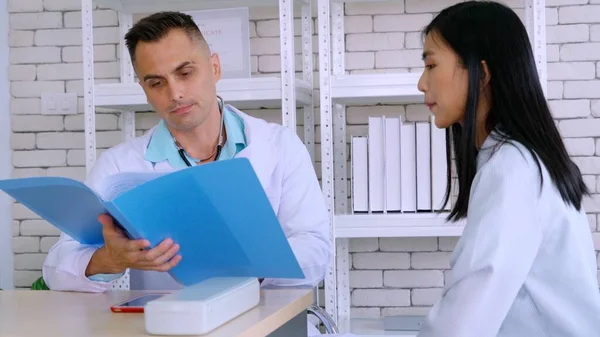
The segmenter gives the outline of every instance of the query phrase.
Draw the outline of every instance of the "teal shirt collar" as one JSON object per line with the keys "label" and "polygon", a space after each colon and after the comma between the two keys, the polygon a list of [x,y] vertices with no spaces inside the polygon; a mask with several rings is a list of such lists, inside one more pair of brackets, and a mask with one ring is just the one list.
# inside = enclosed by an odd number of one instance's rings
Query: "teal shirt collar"
{"label": "teal shirt collar", "polygon": [[[183,168],[188,167],[179,154],[178,149],[171,134],[162,118],[154,130],[145,153],[145,159],[151,162],[155,163],[167,160],[172,167],[177,168]],[[246,142],[244,130],[244,123],[241,117],[234,113],[226,105],[223,110],[224,127],[227,133],[227,140],[218,159],[219,160],[231,159],[239,152],[246,147]],[[196,164],[194,160],[188,156],[188,160],[192,165]]]}

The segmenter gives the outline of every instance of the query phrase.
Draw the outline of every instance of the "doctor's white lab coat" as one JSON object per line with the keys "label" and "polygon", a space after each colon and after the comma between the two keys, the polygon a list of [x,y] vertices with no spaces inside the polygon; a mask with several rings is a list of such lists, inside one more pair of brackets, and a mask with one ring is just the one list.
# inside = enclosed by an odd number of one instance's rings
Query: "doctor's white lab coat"
{"label": "doctor's white lab coat", "polygon": [[[321,190],[309,155],[303,143],[290,129],[249,116],[228,105],[230,110],[237,114],[243,119],[247,146],[235,157],[245,157],[249,159],[267,195],[293,251],[305,275],[305,279],[265,279],[262,285],[293,286],[316,286],[324,277],[329,259],[332,252],[332,243],[329,233],[329,217]],[[92,280],[85,276],[85,271],[94,251],[99,247],[82,245],[63,233],[58,242],[51,248],[43,266],[43,276],[50,289],[56,290],[94,292],[103,292],[111,286],[112,282]],[[117,172],[174,171],[167,161],[153,163],[145,160],[144,154],[154,129],[145,135],[107,150],[100,156],[85,182],[89,186],[95,190],[102,179]],[[156,276],[172,278],[166,273],[153,272]],[[253,222],[249,218],[249,226]]]}

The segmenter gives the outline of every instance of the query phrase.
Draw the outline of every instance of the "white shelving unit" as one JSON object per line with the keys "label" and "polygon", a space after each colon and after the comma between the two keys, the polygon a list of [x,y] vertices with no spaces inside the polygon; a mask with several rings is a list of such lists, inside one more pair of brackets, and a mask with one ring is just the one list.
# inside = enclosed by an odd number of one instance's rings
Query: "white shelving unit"
{"label": "white shelving unit", "polygon": [[[281,69],[280,76],[225,79],[218,82],[217,91],[226,101],[241,109],[271,108],[280,107],[282,111],[282,124],[296,131],[296,106],[302,106],[304,117],[304,135],[307,148],[314,160],[314,121],[312,91],[313,93],[312,29],[311,0],[140,0],[82,0],[84,87],[85,111],[86,165],[88,173],[96,160],[95,127],[95,108],[100,107],[121,111],[123,115],[123,129],[126,140],[135,137],[134,111],[147,111],[151,109],[141,88],[134,80],[133,69],[123,37],[133,24],[133,14],[150,13],[166,10],[175,11],[187,11],[257,6],[279,6],[280,30]],[[113,84],[94,84],[93,31],[93,3],[103,7],[116,10],[119,14],[120,37],[121,83]],[[302,19],[302,52],[303,66],[301,79],[296,77],[294,59],[295,52],[294,39],[294,8],[300,8]]]}
{"label": "white shelving unit", "polygon": [[419,102],[423,102],[423,94],[416,88],[421,73],[400,73],[396,74],[357,74],[347,75],[343,74],[331,76],[331,94],[332,100],[338,104],[350,105],[355,104],[402,104]]}
{"label": "white shelving unit", "polygon": [[[11,136],[12,131],[11,126],[10,100],[9,61],[9,46],[7,33],[0,36],[0,112],[0,129],[0,158],[5,158],[0,165],[0,179],[9,179],[12,175],[12,164],[10,158],[12,157]],[[11,242],[12,238],[11,226],[12,222],[12,198],[5,194],[0,197],[0,289],[14,289],[14,283],[13,277],[14,271],[14,262]],[[9,13],[3,9],[0,13],[0,23],[1,21],[0,31],[8,32]],[[0,0],[0,8],[6,8],[7,4],[7,0]]]}
{"label": "white shelving unit", "polygon": [[341,214],[335,216],[335,230],[336,238],[341,239],[379,237],[417,237],[450,236],[461,236],[464,227],[464,223],[453,224],[445,221],[444,215],[439,215],[432,213],[415,213],[413,214],[359,214],[353,215]]}
{"label": "white shelving unit", "polygon": [[[96,107],[109,108],[122,113],[124,140],[132,139],[135,135],[135,111],[152,111],[139,84],[134,83],[134,72],[124,39],[126,32],[132,27],[134,14],[151,13],[161,11],[189,11],[260,6],[279,6],[281,70],[279,76],[226,79],[220,80],[217,85],[217,91],[225,101],[240,109],[281,108],[283,125],[290,128],[296,132],[296,110],[298,105],[303,108],[305,144],[314,162],[315,145],[314,140],[313,72],[312,22],[311,0],[81,0],[82,10],[84,85],[84,104],[86,167],[88,174],[96,161]],[[114,84],[98,84],[94,83],[93,26],[92,16],[94,3],[102,7],[118,11],[120,34],[120,68],[121,82]],[[301,12],[302,32],[301,45],[302,55],[302,75],[297,79],[295,66],[294,25],[294,12],[295,8]],[[127,274],[114,287],[127,290],[130,284]]]}
{"label": "white shelving unit", "polygon": [[[423,94],[416,89],[421,73],[381,74],[346,74],[345,65],[344,2],[381,2],[387,0],[318,0],[318,33],[319,49],[322,174],[322,186],[331,219],[331,234],[335,240],[336,246],[325,281],[325,309],[336,321],[341,331],[364,335],[398,334],[383,331],[381,320],[350,319],[349,254],[349,239],[371,237],[422,237],[461,236],[465,222],[456,224],[446,222],[443,215],[432,213],[398,214],[349,214],[347,185],[345,105],[398,104],[423,103]],[[545,0],[525,0],[526,25],[532,42],[539,73],[544,90],[546,90],[546,49]]]}
{"label": "white shelving unit", "polygon": [[[256,109],[265,107],[270,108],[280,108],[283,96],[282,93],[281,79],[276,77],[257,77],[259,78],[237,79],[222,79],[217,84],[217,91],[222,98],[229,104],[246,109]],[[97,85],[95,89],[96,107],[110,108],[120,110],[147,111],[152,110],[151,106],[147,103],[145,94],[139,84],[135,83],[120,83],[116,84],[103,84]],[[296,95],[296,104],[309,106],[312,101],[312,87],[305,80],[295,79]]]}

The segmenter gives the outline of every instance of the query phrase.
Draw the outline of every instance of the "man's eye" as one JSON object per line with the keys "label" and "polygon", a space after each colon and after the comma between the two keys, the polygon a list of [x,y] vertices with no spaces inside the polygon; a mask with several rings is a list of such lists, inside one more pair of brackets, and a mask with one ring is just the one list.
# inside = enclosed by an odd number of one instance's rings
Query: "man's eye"
{"label": "man's eye", "polygon": [[436,66],[432,64],[428,64],[430,65],[425,65],[425,68],[430,70],[434,68]]}
{"label": "man's eye", "polygon": [[154,88],[160,86],[161,82],[153,82],[149,85]]}

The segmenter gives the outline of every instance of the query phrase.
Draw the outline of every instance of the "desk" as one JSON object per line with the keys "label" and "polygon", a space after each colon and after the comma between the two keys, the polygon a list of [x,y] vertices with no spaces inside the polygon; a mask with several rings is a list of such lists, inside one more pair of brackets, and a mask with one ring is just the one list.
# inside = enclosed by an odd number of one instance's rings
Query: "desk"
{"label": "desk", "polygon": [[[108,336],[115,337],[126,336],[130,337],[149,336],[145,330],[143,314],[127,313],[111,313],[110,306],[146,292],[140,291],[109,291],[101,294],[67,292],[16,290],[12,291],[0,291],[0,337],[53,337],[93,337]],[[209,337],[252,337],[307,336],[306,310],[313,302],[313,289],[264,289],[258,306],[204,336]]]}

